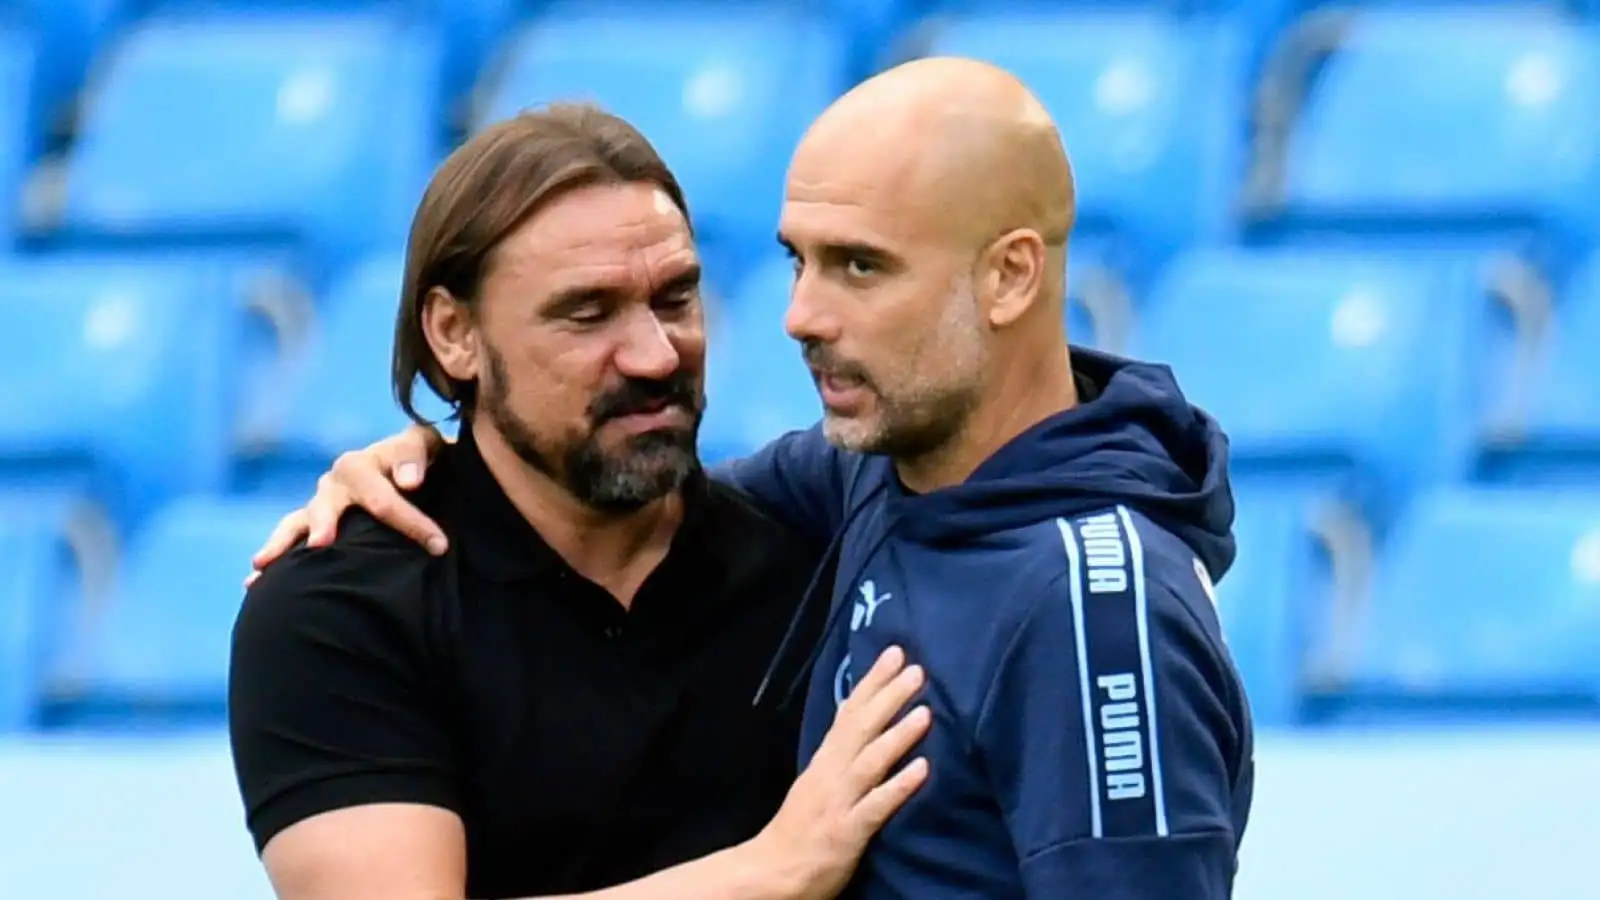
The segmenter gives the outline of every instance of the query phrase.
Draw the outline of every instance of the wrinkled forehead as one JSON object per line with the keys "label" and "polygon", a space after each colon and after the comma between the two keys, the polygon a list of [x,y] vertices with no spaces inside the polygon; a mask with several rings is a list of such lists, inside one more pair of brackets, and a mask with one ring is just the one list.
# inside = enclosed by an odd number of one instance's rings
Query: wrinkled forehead
{"label": "wrinkled forehead", "polygon": [[699,269],[698,256],[687,220],[668,195],[654,184],[596,185],[578,189],[553,200],[506,240],[499,252],[495,275],[516,279],[523,290],[541,296],[579,288],[645,296],[655,294],[661,287]]}
{"label": "wrinkled forehead", "polygon": [[910,150],[878,147],[865,152],[845,152],[826,146],[801,148],[790,169],[779,227],[779,237],[803,252],[806,247],[856,243],[878,246],[896,253],[907,253],[949,239],[949,211],[943,208],[940,191],[928,184],[926,168]]}

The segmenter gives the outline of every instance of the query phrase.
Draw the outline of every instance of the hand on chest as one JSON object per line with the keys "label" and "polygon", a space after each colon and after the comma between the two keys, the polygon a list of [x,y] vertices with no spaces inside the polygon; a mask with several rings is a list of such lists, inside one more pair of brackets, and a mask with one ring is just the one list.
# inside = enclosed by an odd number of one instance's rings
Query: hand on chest
{"label": "hand on chest", "polygon": [[850,580],[837,582],[833,599],[834,614],[813,674],[812,697],[818,701],[831,694],[831,708],[848,697],[856,682],[891,645],[902,649],[911,663],[923,666],[934,689],[937,718],[960,718],[977,703],[986,685],[989,658],[1004,640],[1007,624],[988,591],[1004,591],[981,557],[961,554],[900,554],[887,547],[860,566],[842,565],[840,573],[854,572]]}

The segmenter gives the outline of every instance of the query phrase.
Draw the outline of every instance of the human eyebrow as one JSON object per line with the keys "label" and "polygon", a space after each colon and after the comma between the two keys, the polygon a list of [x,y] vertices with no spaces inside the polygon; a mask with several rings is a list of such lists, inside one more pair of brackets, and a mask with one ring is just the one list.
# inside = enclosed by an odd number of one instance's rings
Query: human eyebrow
{"label": "human eyebrow", "polygon": [[619,299],[619,292],[613,288],[593,285],[580,285],[559,290],[542,306],[541,315],[547,319],[569,318],[589,307],[607,308],[616,304]]}
{"label": "human eyebrow", "polygon": [[[883,271],[893,271],[904,267],[901,258],[885,248],[861,241],[836,241],[817,244],[816,254],[825,266],[839,266],[852,261],[865,263]],[[803,256],[792,242],[780,234],[777,241],[793,259],[799,259]]]}
{"label": "human eyebrow", "polygon": [[861,266],[880,274],[897,272],[904,268],[904,264],[898,256],[883,248],[860,242],[841,242],[822,245],[819,249],[819,255],[824,266],[828,268],[843,269],[851,265]]}
{"label": "human eyebrow", "polygon": [[703,275],[700,265],[693,265],[667,280],[654,292],[654,296],[658,298],[676,295],[691,291],[700,287]]}

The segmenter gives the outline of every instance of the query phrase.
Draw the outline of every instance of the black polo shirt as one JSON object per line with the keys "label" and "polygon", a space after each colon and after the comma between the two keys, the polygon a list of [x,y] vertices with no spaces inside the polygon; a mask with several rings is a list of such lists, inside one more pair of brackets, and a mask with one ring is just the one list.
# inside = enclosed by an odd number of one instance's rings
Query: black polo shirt
{"label": "black polo shirt", "polygon": [[[685,518],[665,560],[643,585],[629,611],[566,564],[510,504],[463,428],[463,440],[444,451],[413,500],[445,529],[453,549],[440,559],[358,510],[346,516],[334,547],[295,550],[269,568],[248,593],[235,628],[230,691],[230,726],[236,768],[257,848],[292,823],[322,812],[368,803],[409,802],[441,806],[460,814],[468,839],[470,897],[519,897],[602,889],[732,845],[756,834],[778,808],[794,777],[800,709],[752,708],[752,698],[801,598],[821,551],[758,512],[732,490],[697,475],[686,488]],[[803,627],[802,641],[816,640],[826,603]]]}

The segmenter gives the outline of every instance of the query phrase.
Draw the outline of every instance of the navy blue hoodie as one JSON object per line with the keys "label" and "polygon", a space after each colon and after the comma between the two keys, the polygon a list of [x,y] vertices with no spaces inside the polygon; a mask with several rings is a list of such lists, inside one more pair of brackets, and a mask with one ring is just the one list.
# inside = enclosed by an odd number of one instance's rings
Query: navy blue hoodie
{"label": "navy blue hoodie", "polygon": [[[820,647],[787,649],[812,658],[800,755],[809,762],[852,683],[892,643],[926,668],[934,724],[918,753],[931,762],[930,780],[873,841],[849,894],[868,900],[957,898],[1060,900],[1218,900],[1229,897],[1253,787],[1252,731],[1244,692],[1223,641],[1211,589],[1234,559],[1226,439],[1212,420],[1185,400],[1168,370],[1075,348],[1081,405],[1042,422],[997,451],[964,484],[917,496],[902,487],[888,459],[847,453],[829,446],[818,428],[788,435],[719,473],[766,511],[834,545],[838,577],[815,596],[832,595],[832,616]],[[806,685],[767,685],[778,696]]]}

